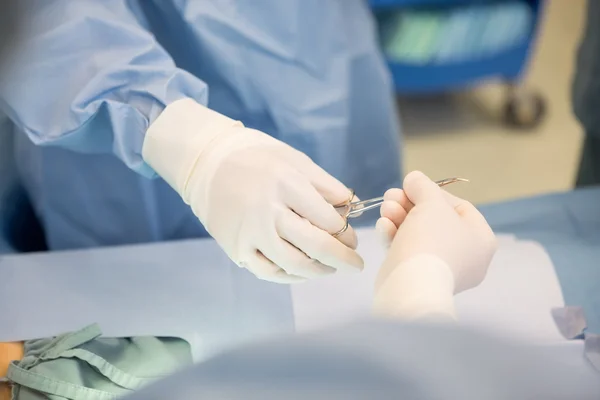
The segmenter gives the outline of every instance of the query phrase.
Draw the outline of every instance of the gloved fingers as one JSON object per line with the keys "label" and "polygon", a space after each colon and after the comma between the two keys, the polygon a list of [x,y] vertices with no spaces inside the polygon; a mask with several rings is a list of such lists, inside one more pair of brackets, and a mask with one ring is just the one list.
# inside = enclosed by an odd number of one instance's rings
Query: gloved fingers
{"label": "gloved fingers", "polygon": [[390,246],[397,232],[397,226],[389,219],[385,217],[378,218],[376,225],[376,230],[382,243],[386,248]]}
{"label": "gloved fingers", "polygon": [[286,273],[302,277],[308,279],[315,279],[324,277],[335,273],[337,271],[330,266],[324,265],[318,261],[310,258],[296,247],[284,240],[280,240],[276,250],[269,254],[269,258],[279,265]]}
{"label": "gloved fingers", "polygon": [[415,205],[408,199],[404,190],[397,188],[393,188],[386,191],[384,195],[384,201],[393,201],[397,203],[408,213]]}
{"label": "gloved fingers", "polygon": [[282,269],[288,274],[294,275],[308,279],[314,279],[326,276],[335,273],[335,269],[330,266],[324,265],[317,260],[313,260],[298,248],[291,244],[288,240],[283,237],[274,240],[270,240],[268,244],[261,248],[262,254]]}
{"label": "gloved fingers", "polygon": [[285,284],[301,283],[306,281],[306,278],[289,274],[263,255],[260,251],[256,250],[254,254],[250,255],[245,263],[247,269],[255,275],[259,279],[276,283]]}
{"label": "gloved fingers", "polygon": [[331,205],[337,205],[345,202],[349,200],[350,193],[350,189],[315,163],[306,155],[300,152],[296,152],[293,162],[297,170],[308,178],[310,182],[320,195]]}
{"label": "gloved fingers", "polygon": [[408,213],[402,206],[401,204],[395,201],[387,201],[387,200],[382,203],[380,210],[381,217],[383,217],[391,221],[398,228],[404,221]]}
{"label": "gloved fingers", "polygon": [[[330,233],[326,231],[320,230],[326,233],[352,250],[356,250],[358,243],[358,239],[355,231],[351,225],[349,224],[347,229],[342,233],[334,236]],[[342,224],[336,232],[342,229],[344,225]]]}
{"label": "gloved fingers", "polygon": [[438,201],[444,201],[444,197],[442,189],[433,181],[420,171],[412,171],[404,179],[403,189],[407,197],[413,204],[417,205],[420,203]]}
{"label": "gloved fingers", "polygon": [[[345,220],[335,208],[325,200],[321,194],[309,183],[302,184],[303,179],[296,179],[292,178],[287,181],[287,186],[284,195],[284,203],[299,216],[308,220],[311,224],[320,229],[331,234],[335,233],[341,230],[345,224]],[[338,239],[351,248],[355,248],[357,239],[355,233],[349,227],[347,231],[337,237]]]}
{"label": "gloved fingers", "polygon": [[[282,213],[276,223],[277,231],[281,238],[290,243],[311,259],[319,261],[321,265],[329,266],[336,270],[344,272],[360,272],[364,267],[364,262],[358,253],[348,246],[330,234],[314,226],[290,211],[289,213]],[[298,275],[301,274],[295,270],[287,271]],[[352,234],[355,237],[354,231]]]}

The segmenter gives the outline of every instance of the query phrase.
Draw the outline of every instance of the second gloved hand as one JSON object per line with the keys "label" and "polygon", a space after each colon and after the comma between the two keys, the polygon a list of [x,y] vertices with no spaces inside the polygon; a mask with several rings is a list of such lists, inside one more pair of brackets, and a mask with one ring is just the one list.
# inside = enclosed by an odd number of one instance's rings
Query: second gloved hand
{"label": "second gloved hand", "polygon": [[377,276],[375,308],[383,313],[412,317],[429,313],[447,314],[454,316],[452,294],[477,286],[484,278],[496,248],[495,236],[485,219],[472,204],[449,194],[420,172],[412,172],[404,180],[404,191],[395,190],[386,194],[386,201],[382,207],[382,216],[377,225],[386,240],[393,235],[386,259]]}
{"label": "second gloved hand", "polygon": [[261,132],[249,128],[188,99],[172,103],[151,126],[144,142],[143,157],[182,197],[192,208],[195,214],[232,260],[262,279],[282,283],[295,283],[341,271],[360,272],[363,267],[363,260],[355,251],[357,244],[356,235],[351,228],[336,239],[330,234],[344,227],[344,221],[332,205],[347,201],[350,192],[346,187],[315,164],[304,154]]}

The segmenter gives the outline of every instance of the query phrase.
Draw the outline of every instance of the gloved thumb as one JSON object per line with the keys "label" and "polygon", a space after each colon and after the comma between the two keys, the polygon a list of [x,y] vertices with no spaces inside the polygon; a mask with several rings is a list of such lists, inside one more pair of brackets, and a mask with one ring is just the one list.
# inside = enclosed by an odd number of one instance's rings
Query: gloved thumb
{"label": "gloved thumb", "polygon": [[404,180],[403,189],[407,197],[413,204],[418,205],[419,203],[435,201],[444,201],[443,192],[439,186],[420,171],[413,171],[406,176]]}

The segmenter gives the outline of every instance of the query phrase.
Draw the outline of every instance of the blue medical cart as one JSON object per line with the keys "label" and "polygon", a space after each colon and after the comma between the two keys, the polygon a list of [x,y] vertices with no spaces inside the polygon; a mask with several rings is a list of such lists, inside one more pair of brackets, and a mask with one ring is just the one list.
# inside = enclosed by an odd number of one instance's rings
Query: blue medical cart
{"label": "blue medical cart", "polygon": [[[512,127],[529,128],[537,126],[545,114],[546,109],[544,99],[536,92],[520,90],[519,85],[535,40],[540,20],[543,0],[521,0],[528,3],[532,9],[534,17],[531,30],[526,40],[507,50],[486,58],[446,64],[416,65],[391,61],[388,62],[396,90],[400,94],[429,94],[463,89],[491,78],[501,78],[507,83],[507,89],[503,113],[504,122]],[[455,7],[491,3],[491,0],[369,0],[372,8],[376,14],[403,8],[434,7]],[[502,2],[498,0],[494,3]]]}

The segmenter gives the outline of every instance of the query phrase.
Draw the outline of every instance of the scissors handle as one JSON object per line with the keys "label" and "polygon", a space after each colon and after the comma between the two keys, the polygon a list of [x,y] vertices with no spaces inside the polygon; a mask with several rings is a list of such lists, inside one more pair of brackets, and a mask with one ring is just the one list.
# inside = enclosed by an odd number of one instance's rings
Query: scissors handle
{"label": "scissors handle", "polygon": [[[351,202],[355,195],[354,189],[350,189],[350,196],[348,200],[341,204],[334,206],[336,210],[344,209],[347,211],[341,215],[345,222],[344,227],[332,235],[335,237],[339,236],[347,230],[349,226],[349,219],[357,217],[366,211],[380,207],[384,201],[384,196],[355,202]],[[469,179],[454,177],[441,180],[434,182],[440,187],[442,187],[457,182],[469,182]]]}

